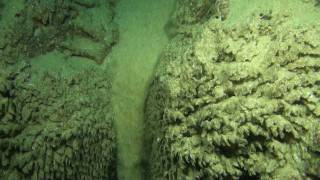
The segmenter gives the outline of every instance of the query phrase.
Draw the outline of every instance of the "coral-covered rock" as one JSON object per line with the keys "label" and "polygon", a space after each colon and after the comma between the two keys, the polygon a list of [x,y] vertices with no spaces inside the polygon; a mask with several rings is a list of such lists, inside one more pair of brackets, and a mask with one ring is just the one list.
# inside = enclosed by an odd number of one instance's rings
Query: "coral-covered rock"
{"label": "coral-covered rock", "polygon": [[220,21],[212,18],[190,36],[177,35],[170,43],[160,59],[146,104],[147,133],[152,137],[146,140],[147,151],[151,152],[147,158],[149,162],[149,172],[153,179],[236,179],[240,178],[247,179],[251,178],[264,179],[304,179],[308,177],[320,177],[319,135],[320,119],[319,109],[320,105],[320,26],[294,27],[286,22],[288,15],[260,14],[252,17],[251,22],[243,25],[226,26]]}

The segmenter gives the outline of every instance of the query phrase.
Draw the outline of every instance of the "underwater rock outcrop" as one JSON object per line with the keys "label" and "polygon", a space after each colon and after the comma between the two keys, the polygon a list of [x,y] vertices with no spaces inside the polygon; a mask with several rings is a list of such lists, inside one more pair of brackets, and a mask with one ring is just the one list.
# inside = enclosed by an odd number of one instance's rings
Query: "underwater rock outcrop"
{"label": "underwater rock outcrop", "polygon": [[55,57],[61,62],[59,58],[78,57],[95,61],[97,64],[101,64],[110,51],[113,45],[117,42],[118,30],[113,20],[115,0],[107,0],[90,1],[84,0],[20,0],[0,1],[0,70],[0,179],[116,179],[116,142],[113,121],[113,111],[111,107],[111,81],[109,70],[102,70],[97,67],[87,68],[79,72],[70,73],[53,71],[49,66],[38,69],[24,62],[34,62],[33,60],[52,51],[59,51],[64,55]]}
{"label": "underwater rock outcrop", "polygon": [[98,70],[88,70],[78,73],[71,77],[63,77],[58,74],[46,73],[40,79],[42,83],[34,83],[30,80],[32,76],[29,71],[29,66],[25,64],[19,67],[6,68],[6,71],[1,71],[0,82],[0,175],[1,179],[108,179],[116,179],[116,154],[115,135],[113,123],[113,115],[110,103],[110,91],[111,85],[106,72]]}
{"label": "underwater rock outcrop", "polygon": [[147,126],[146,133],[150,135],[146,140],[147,152],[151,152],[146,158],[149,163],[148,177],[154,179],[291,179],[320,178],[320,143],[320,28],[316,26],[294,27],[286,21],[291,15],[275,15],[271,13],[253,15],[250,22],[239,25],[227,26],[215,18],[211,18],[190,35],[178,35],[174,37],[160,58],[146,103],[145,113]]}
{"label": "underwater rock outcrop", "polygon": [[223,21],[228,17],[229,11],[230,0],[177,0],[175,9],[169,22],[168,21],[167,29],[169,36],[173,36],[179,33],[189,34],[191,29],[197,24],[202,23],[208,20],[212,16]]}
{"label": "underwater rock outcrop", "polygon": [[118,40],[118,30],[116,25],[113,20],[114,16],[114,12],[115,0],[109,0],[88,1],[84,0],[49,0],[45,1],[33,0],[15,0],[3,2],[4,16],[0,25],[2,26],[0,38],[0,56],[4,57],[9,63],[13,63],[20,57],[34,57],[54,50],[58,50],[67,55],[80,57],[92,60],[100,64],[110,52],[112,47]]}

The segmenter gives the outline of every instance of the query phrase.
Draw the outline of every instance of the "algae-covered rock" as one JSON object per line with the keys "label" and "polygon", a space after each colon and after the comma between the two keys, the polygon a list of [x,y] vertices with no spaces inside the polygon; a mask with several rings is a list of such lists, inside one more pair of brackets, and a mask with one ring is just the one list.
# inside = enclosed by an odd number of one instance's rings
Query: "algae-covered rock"
{"label": "algae-covered rock", "polygon": [[[109,70],[104,71],[97,67],[91,66],[80,70],[76,73],[71,73],[71,66],[66,62],[61,65],[66,69],[51,66],[60,66],[62,61],[76,58],[89,59],[101,64],[117,40],[117,27],[113,21],[114,11],[114,0],[100,0],[96,1],[80,0],[50,0],[46,1],[38,0],[0,0],[0,88],[0,179],[116,179],[116,144],[113,122],[113,111],[110,104],[111,95],[111,80]],[[35,62],[45,57],[45,62],[57,59],[57,63],[41,67],[44,63]],[[26,59],[34,65],[32,68],[21,60]],[[63,54],[56,56],[44,56],[49,54]],[[54,68],[61,69],[61,72],[57,73]]]}
{"label": "algae-covered rock", "polygon": [[116,179],[116,161],[115,134],[113,126],[113,115],[110,103],[110,91],[111,85],[106,72],[97,69],[80,72],[71,77],[64,77],[58,74],[47,73],[42,76],[40,83],[34,83],[27,64],[20,67],[15,66],[10,71],[6,72],[1,71],[0,84],[0,175],[1,179]]}
{"label": "algae-covered rock", "polygon": [[227,26],[215,18],[209,20],[191,35],[177,35],[168,46],[160,58],[147,100],[145,113],[147,126],[146,133],[152,137],[146,139],[149,167],[149,178],[154,179],[294,179],[320,178],[319,132],[320,124],[320,26],[295,27],[285,22],[291,15],[275,15],[270,12],[266,14],[260,13],[253,15],[250,21],[241,25]]}
{"label": "algae-covered rock", "polygon": [[[0,38],[0,57],[4,57],[10,63],[16,62],[19,57],[34,57],[54,50],[58,50],[70,56],[74,56],[81,57],[92,60],[100,64],[110,52],[113,45],[117,42],[118,36],[118,30],[116,25],[113,20],[115,2],[111,0],[88,1],[84,0],[48,0],[44,1],[34,0],[14,0],[10,1],[4,1],[3,6],[5,16],[1,18],[0,25],[2,26]],[[74,47],[73,44],[84,39],[86,39],[86,47]]]}
{"label": "algae-covered rock", "polygon": [[224,20],[228,17],[229,11],[230,0],[177,0],[176,3],[175,9],[169,22],[168,23],[167,29],[169,36],[173,36],[178,33],[183,33],[188,34],[194,25],[204,22],[213,16],[218,19]]}

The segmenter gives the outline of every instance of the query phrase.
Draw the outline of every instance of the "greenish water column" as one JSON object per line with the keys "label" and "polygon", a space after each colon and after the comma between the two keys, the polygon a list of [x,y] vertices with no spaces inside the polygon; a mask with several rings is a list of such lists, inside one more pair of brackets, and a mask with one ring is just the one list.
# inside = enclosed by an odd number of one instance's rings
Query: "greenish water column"
{"label": "greenish water column", "polygon": [[120,39],[118,45],[113,50],[110,58],[114,66],[112,68],[115,73],[113,85],[113,103],[116,113],[116,121],[118,149],[118,175],[120,180],[129,180],[142,179],[142,169],[141,165],[143,130],[143,112],[145,95],[149,80],[152,74],[156,62],[161,51],[168,41],[164,28],[167,21],[173,8],[174,0],[157,1],[151,0],[122,0],[117,3],[116,17],[116,21],[119,25],[120,31]]}

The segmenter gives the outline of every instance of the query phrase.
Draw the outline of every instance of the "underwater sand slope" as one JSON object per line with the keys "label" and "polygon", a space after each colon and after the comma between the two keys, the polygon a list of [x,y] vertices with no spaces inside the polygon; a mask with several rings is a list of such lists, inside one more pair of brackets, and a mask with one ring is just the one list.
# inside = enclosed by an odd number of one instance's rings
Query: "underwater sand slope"
{"label": "underwater sand slope", "polygon": [[117,6],[117,11],[116,22],[119,24],[120,34],[119,44],[113,48],[110,59],[115,66],[111,69],[114,71],[113,94],[113,102],[116,116],[118,159],[118,171],[119,179],[137,180],[142,179],[143,166],[141,160],[144,155],[142,152],[143,145],[142,143],[144,134],[143,133],[144,126],[143,115],[144,102],[146,89],[154,67],[160,53],[167,42],[166,34],[164,28],[173,7],[173,0],[160,1],[146,0],[120,0]]}

